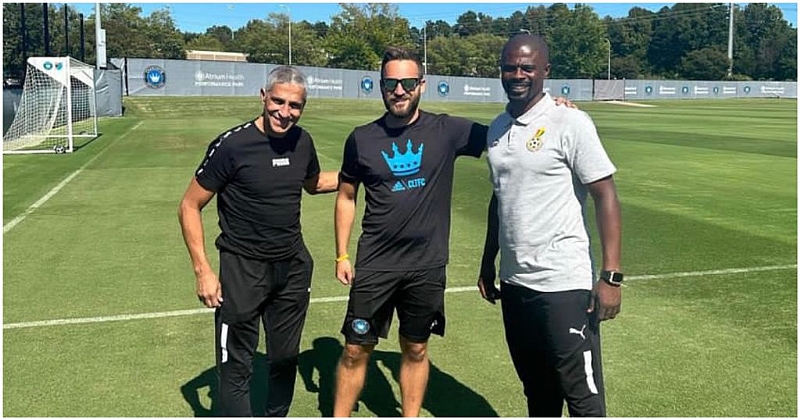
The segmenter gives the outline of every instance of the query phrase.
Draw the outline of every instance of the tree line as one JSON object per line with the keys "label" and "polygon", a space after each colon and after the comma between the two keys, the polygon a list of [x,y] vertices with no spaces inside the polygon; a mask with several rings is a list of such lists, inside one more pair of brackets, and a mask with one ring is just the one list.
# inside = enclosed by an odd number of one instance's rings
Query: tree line
{"label": "tree line", "polygon": [[[340,4],[341,11],[328,22],[290,22],[288,14],[270,13],[263,19],[252,19],[239,29],[214,25],[201,34],[178,30],[168,7],[143,16],[141,8],[124,3],[102,4],[101,24],[106,31],[107,57],[185,59],[187,49],[246,53],[249,62],[283,64],[288,62],[289,46],[288,31],[291,24],[292,65],[369,70],[378,70],[384,48],[389,45],[416,49],[424,59],[427,73],[454,76],[497,77],[500,50],[508,38],[521,31],[544,35],[550,45],[551,78],[674,79],[703,80],[797,80],[797,29],[787,22],[778,6],[761,3],[734,6],[733,55],[732,68],[727,56],[730,6],[724,3],[678,3],[655,12],[639,7],[632,7],[624,18],[600,17],[588,4],[577,4],[572,10],[565,4],[529,6],[506,17],[494,17],[468,9],[452,25],[442,20],[429,20],[417,28],[399,14],[397,6],[389,3]],[[3,3],[3,71],[18,75],[24,72],[23,56],[69,55],[89,63],[95,63],[95,14],[85,17],[70,5],[50,5],[47,9],[50,44],[45,49],[43,4]],[[81,49],[80,22],[83,16],[85,48]]]}

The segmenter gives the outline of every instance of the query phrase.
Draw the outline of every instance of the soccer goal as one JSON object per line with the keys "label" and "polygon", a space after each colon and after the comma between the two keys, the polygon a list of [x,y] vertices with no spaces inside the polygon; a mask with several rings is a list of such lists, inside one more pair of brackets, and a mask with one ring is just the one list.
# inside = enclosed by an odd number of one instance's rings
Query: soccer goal
{"label": "soccer goal", "polygon": [[69,57],[32,57],[27,60],[27,66],[22,95],[17,111],[11,125],[3,137],[3,153],[64,153],[73,151],[75,138],[94,138],[98,135],[94,75],[94,67]]}

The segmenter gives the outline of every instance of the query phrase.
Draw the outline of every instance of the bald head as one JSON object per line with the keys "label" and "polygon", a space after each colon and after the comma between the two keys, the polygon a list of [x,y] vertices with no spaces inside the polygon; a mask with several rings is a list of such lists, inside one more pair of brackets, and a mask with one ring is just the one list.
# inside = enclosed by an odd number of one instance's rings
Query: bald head
{"label": "bald head", "polygon": [[508,55],[512,52],[523,51],[528,54],[532,53],[534,51],[538,51],[538,55],[547,62],[549,62],[549,49],[543,35],[523,34],[516,35],[507,41],[502,51],[501,58],[501,62],[505,61]]}

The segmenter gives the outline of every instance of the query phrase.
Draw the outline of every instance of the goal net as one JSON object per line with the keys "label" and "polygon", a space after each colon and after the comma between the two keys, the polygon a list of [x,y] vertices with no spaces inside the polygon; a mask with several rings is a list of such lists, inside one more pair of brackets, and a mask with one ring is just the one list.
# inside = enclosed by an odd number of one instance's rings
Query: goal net
{"label": "goal net", "polygon": [[3,137],[3,153],[61,153],[74,151],[75,138],[93,138],[97,136],[97,119],[94,74],[94,67],[69,57],[32,57],[27,60],[27,66],[23,90],[18,108],[11,125]]}

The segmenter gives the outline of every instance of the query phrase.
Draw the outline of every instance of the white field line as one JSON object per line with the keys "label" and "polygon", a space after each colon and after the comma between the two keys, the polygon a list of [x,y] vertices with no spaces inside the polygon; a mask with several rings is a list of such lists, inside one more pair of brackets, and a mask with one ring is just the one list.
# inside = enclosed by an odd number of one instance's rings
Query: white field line
{"label": "white field line", "polygon": [[[17,225],[56,194],[87,167],[97,160],[99,156],[100,156],[114,144],[108,146],[58,184],[37,201],[34,203],[22,213],[3,226],[3,233],[5,234]],[[115,142],[125,137],[142,125],[143,121],[142,121],[116,139]]]}
{"label": "white field line", "polygon": [[[37,327],[108,322],[171,317],[209,313],[213,313],[214,309],[206,308],[197,309],[122,315],[82,318],[59,319],[42,321],[25,322],[8,324],[3,324],[3,330]],[[646,275],[632,276],[627,277],[625,281],[638,280],[651,280],[687,277],[699,277],[704,276],[747,273],[796,269],[797,265],[784,265],[726,269]],[[322,303],[348,301],[348,296],[312,298],[310,303]],[[446,293],[471,292],[478,293],[476,286],[467,286],[465,287],[455,287],[446,289]]]}

